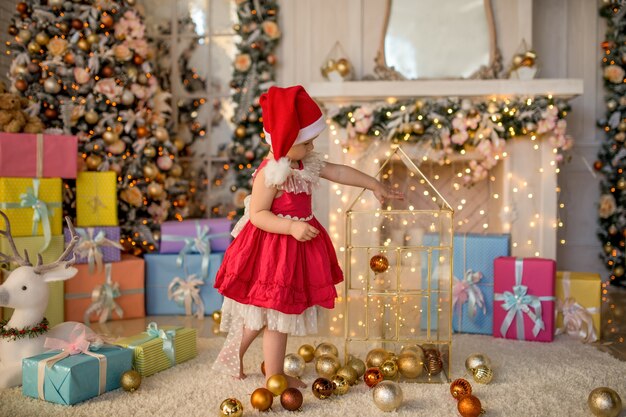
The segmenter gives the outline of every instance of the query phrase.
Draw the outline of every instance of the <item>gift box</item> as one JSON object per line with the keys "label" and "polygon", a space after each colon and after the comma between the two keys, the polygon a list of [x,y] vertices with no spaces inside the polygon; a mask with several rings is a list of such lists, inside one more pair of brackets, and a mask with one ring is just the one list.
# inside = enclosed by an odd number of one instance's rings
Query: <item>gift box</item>
{"label": "gift box", "polygon": [[[179,267],[177,254],[146,254],[144,258],[146,265],[146,310],[148,315],[191,315],[192,310],[209,314],[221,308],[223,298],[214,287],[215,277],[223,259],[223,253],[213,253],[209,255],[193,254],[185,255],[184,268]],[[207,264],[208,270],[207,279],[202,279],[203,262]]]}
{"label": "gift box", "polygon": [[[64,244],[62,235],[52,236],[49,244],[46,250],[39,252],[44,243],[44,236],[26,237],[14,237],[13,239],[18,251],[23,255],[25,249],[28,252],[31,262],[36,262],[37,254],[41,253],[44,264],[56,261],[62,254],[64,250]],[[64,281],[48,282],[49,296],[48,306],[44,314],[52,327],[64,321]],[[0,252],[12,254],[8,241],[0,237]],[[9,319],[13,311],[10,309],[5,309],[8,310],[4,315],[4,319]],[[6,271],[4,278],[8,278],[9,271]],[[13,267],[18,267],[14,264]]]}
{"label": "gift box", "polygon": [[78,226],[118,226],[117,205],[117,174],[111,170],[104,172],[82,172],[78,173],[76,181],[76,202],[77,222]]}
{"label": "gift box", "polygon": [[[62,184],[60,178],[49,179],[27,178],[0,178],[0,208],[8,216],[11,226],[12,237],[29,236],[44,236],[44,242],[39,251],[45,251],[52,235],[62,235]],[[0,228],[6,230],[4,219],[0,217]]]}
{"label": "gift box", "polygon": [[538,258],[527,258],[499,257],[494,262],[494,307],[493,336],[497,337],[522,340],[549,342],[553,340],[554,330],[555,286],[556,264],[554,260]]}
{"label": "gift box", "polygon": [[[116,226],[112,227],[99,227],[77,228],[75,229],[80,238],[75,250],[76,258],[76,264],[81,264],[88,263],[93,272],[96,268],[101,269],[105,263],[118,262],[121,258],[121,251],[123,248],[119,242],[120,238],[120,228]],[[66,244],[71,240],[71,235],[68,228],[64,228],[64,233]]]}
{"label": "gift box", "polygon": [[195,329],[172,326],[165,326],[159,327],[153,322],[148,325],[147,331],[137,335],[121,339],[115,342],[115,344],[123,347],[129,348],[134,350],[133,359],[133,367],[140,373],[142,377],[146,377],[169,368],[175,365],[191,359],[197,356],[197,335]]}
{"label": "gift box", "polygon": [[186,253],[221,252],[225,251],[229,245],[232,239],[230,232],[232,221],[226,218],[213,218],[209,219],[201,219],[178,221],[168,221],[161,224],[161,234],[160,253],[164,254],[175,253]]}
{"label": "gift box", "polygon": [[97,321],[104,322],[110,320],[115,320],[145,317],[144,298],[144,263],[143,259],[128,255],[123,255],[120,262],[105,264],[104,269],[91,274],[87,264],[73,265],[78,271],[76,276],[65,283],[65,309],[67,321]]}
{"label": "gift box", "polygon": [[567,333],[585,342],[593,342],[601,339],[601,298],[602,284],[600,275],[596,273],[557,271],[555,291],[556,299],[556,334]]}
{"label": "gift box", "polygon": [[493,335],[493,324],[494,274],[493,265],[496,258],[510,255],[510,235],[481,235],[468,234],[464,235],[455,235],[454,239],[452,300],[453,304],[453,329],[456,332]]}
{"label": "gift box", "polygon": [[114,346],[104,346],[89,352],[92,354],[101,355],[105,357],[96,357],[83,353],[68,356],[56,362],[50,367],[46,365],[41,366],[43,361],[47,361],[58,355],[60,351],[53,351],[23,359],[22,364],[22,389],[23,395],[34,398],[39,398],[51,402],[66,405],[75,404],[100,395],[105,392],[119,388],[122,374],[127,371],[132,369],[132,360],[133,354],[131,350]]}
{"label": "gift box", "polygon": [[41,134],[13,133],[0,133],[0,177],[34,177],[57,178],[76,178],[77,170],[77,157],[78,153],[76,136]]}

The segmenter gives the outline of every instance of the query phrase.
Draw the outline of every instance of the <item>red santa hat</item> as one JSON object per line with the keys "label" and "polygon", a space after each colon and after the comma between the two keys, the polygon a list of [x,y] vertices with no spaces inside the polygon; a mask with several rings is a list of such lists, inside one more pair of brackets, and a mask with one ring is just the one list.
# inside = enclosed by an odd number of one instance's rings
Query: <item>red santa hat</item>
{"label": "red santa hat", "polygon": [[274,158],[269,161],[265,169],[266,185],[278,185],[283,183],[290,173],[290,162],[286,155],[293,145],[305,142],[319,135],[326,127],[325,119],[320,108],[301,85],[286,88],[272,87],[260,97],[260,104],[262,108],[263,125],[266,142],[271,145]]}

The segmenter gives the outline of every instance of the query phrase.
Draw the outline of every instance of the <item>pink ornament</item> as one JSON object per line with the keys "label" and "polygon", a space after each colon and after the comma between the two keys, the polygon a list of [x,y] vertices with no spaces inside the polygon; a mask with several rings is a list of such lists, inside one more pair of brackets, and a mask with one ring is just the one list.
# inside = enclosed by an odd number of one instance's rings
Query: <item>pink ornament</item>
{"label": "pink ornament", "polygon": [[173,160],[168,156],[160,156],[157,160],[157,165],[161,170],[166,171],[170,169],[171,168],[173,164]]}
{"label": "pink ornament", "polygon": [[250,161],[254,159],[254,152],[250,150],[249,150],[245,152],[245,155],[246,159],[250,160]]}

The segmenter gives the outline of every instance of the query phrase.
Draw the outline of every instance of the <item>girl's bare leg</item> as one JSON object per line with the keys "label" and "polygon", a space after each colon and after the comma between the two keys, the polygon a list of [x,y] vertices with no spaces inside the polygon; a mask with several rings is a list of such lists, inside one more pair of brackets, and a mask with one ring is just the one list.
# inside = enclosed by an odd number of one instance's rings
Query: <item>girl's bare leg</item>
{"label": "girl's bare leg", "polygon": [[243,334],[239,350],[240,366],[240,371],[239,378],[244,380],[247,376],[243,371],[243,358],[246,352],[251,344],[260,333],[262,329],[258,330],[251,330],[245,327],[243,328]]}
{"label": "girl's bare leg", "polygon": [[[263,348],[266,376],[266,380],[273,375],[279,374],[284,375],[284,360],[286,350],[287,338],[287,334],[276,331],[270,330],[266,328],[263,337]],[[304,388],[307,386],[302,381],[296,378],[285,375],[286,378],[290,387],[300,388]]]}

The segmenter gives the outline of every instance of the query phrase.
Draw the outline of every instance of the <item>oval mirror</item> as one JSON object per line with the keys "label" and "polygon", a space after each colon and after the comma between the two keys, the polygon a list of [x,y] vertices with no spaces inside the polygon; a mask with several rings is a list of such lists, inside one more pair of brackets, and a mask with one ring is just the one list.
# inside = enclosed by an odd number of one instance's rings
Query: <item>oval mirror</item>
{"label": "oval mirror", "polygon": [[502,68],[501,59],[497,46],[494,18],[490,0],[387,0],[383,31],[376,62],[376,74],[383,79],[464,78],[496,78]]}

